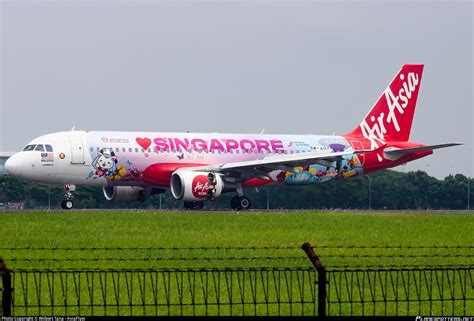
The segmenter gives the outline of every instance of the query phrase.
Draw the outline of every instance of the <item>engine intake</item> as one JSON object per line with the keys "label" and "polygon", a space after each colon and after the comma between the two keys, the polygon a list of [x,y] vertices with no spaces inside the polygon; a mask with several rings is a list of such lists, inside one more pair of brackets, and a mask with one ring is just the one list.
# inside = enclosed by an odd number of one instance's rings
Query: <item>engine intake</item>
{"label": "engine intake", "polygon": [[174,172],[171,177],[170,187],[172,196],[176,199],[187,201],[202,201],[207,199],[212,200],[220,196],[224,188],[224,183],[220,175],[214,173],[179,170]]}

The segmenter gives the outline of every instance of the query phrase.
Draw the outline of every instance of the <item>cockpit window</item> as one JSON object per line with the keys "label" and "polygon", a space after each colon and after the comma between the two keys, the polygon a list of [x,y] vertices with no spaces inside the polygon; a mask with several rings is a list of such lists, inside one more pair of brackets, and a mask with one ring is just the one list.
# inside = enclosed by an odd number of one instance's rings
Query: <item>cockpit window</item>
{"label": "cockpit window", "polygon": [[36,145],[28,145],[22,150],[25,151],[30,151],[34,150],[34,149]]}
{"label": "cockpit window", "polygon": [[45,145],[46,151],[49,152],[53,152],[53,149],[51,145]]}
{"label": "cockpit window", "polygon": [[35,149],[35,151],[44,151],[44,146],[42,144],[38,144]]}

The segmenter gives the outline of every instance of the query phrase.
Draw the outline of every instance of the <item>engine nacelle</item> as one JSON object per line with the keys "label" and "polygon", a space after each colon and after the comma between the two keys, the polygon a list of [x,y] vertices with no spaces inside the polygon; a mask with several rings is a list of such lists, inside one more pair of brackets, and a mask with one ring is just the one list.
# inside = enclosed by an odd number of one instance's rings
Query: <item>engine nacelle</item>
{"label": "engine nacelle", "polygon": [[107,186],[103,187],[103,191],[105,198],[109,201],[122,201],[127,202],[134,201],[138,201],[142,202],[145,201],[149,194],[145,188],[137,186]]}
{"label": "engine nacelle", "polygon": [[173,173],[171,177],[170,187],[172,196],[176,199],[187,201],[202,201],[207,199],[212,200],[220,196],[224,188],[224,182],[219,174],[204,172],[198,172],[182,170],[178,170]]}

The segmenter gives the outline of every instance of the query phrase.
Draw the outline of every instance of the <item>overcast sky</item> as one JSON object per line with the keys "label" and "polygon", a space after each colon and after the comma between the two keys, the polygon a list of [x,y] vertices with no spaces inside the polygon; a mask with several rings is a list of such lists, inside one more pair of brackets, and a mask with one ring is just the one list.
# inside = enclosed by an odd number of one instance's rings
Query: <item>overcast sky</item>
{"label": "overcast sky", "polygon": [[102,130],[173,131],[259,133],[264,127],[266,133],[312,134],[344,134],[357,126],[401,66],[406,63],[424,63],[425,68],[410,140],[431,144],[447,142],[464,142],[465,146],[436,151],[434,155],[408,164],[404,171],[422,169],[438,177],[457,172],[473,175],[473,5],[471,1],[364,2],[342,1],[120,1],[1,1],[0,84],[1,111],[0,151],[18,151],[32,138],[47,133],[71,129]]}

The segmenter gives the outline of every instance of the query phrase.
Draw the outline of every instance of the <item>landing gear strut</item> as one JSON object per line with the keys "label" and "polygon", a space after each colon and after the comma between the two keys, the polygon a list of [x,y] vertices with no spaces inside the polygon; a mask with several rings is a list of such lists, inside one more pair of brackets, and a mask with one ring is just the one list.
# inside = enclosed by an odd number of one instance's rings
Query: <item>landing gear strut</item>
{"label": "landing gear strut", "polygon": [[184,202],[184,208],[188,210],[201,210],[203,208],[204,202]]}
{"label": "landing gear strut", "polygon": [[243,195],[239,196],[236,196],[231,199],[231,208],[235,210],[246,210],[250,209],[251,205],[251,202],[249,198]]}
{"label": "landing gear strut", "polygon": [[74,199],[73,193],[76,189],[76,187],[75,185],[71,185],[67,184],[65,185],[64,186],[64,191],[65,201],[64,199],[61,203],[61,207],[68,210],[73,208],[74,206],[73,197]]}

